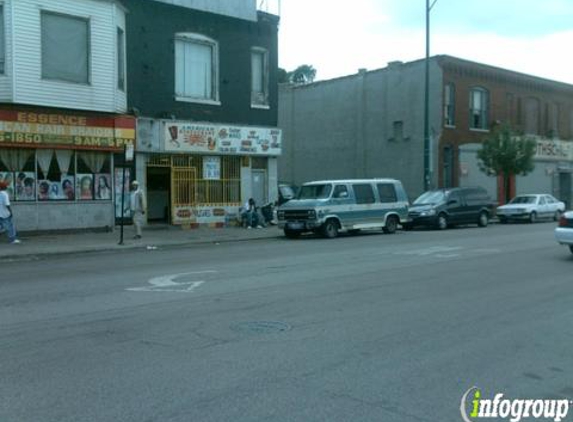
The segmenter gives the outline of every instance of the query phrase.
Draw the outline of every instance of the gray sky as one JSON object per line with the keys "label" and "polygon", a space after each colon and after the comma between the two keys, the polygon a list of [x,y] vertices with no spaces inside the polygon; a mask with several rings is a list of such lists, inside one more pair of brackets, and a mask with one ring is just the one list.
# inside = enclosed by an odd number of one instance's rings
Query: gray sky
{"label": "gray sky", "polygon": [[[341,0],[282,0],[281,21],[279,32],[279,65],[287,70],[292,70],[301,64],[312,64],[317,70],[317,79],[321,80],[356,73],[359,68],[375,69],[385,67],[387,62],[396,60],[409,61],[425,57],[425,0],[355,0],[350,2]],[[573,84],[573,0],[437,0],[431,12],[431,55],[445,54]]]}

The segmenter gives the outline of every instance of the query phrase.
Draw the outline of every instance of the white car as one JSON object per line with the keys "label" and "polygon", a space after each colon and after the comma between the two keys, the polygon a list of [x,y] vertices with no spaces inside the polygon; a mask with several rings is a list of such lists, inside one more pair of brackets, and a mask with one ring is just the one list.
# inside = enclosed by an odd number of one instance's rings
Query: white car
{"label": "white car", "polygon": [[565,210],[565,204],[552,196],[547,194],[529,194],[525,195],[519,195],[515,197],[507,204],[497,208],[497,215],[501,223],[505,223],[510,220],[525,220],[534,223],[539,219],[546,218],[552,219],[557,222],[561,215]]}
{"label": "white car", "polygon": [[559,243],[564,245],[568,245],[572,254],[573,252],[573,211],[569,211],[564,214],[560,218],[558,227],[555,230],[555,235],[556,239]]}

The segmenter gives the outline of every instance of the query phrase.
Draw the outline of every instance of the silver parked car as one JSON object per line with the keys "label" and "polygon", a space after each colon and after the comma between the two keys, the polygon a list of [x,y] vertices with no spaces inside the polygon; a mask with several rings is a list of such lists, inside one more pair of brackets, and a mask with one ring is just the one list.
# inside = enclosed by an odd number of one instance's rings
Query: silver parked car
{"label": "silver parked car", "polygon": [[573,252],[573,211],[568,211],[560,217],[558,226],[555,230],[555,235],[556,239],[560,244],[564,245],[568,245],[572,254]]}
{"label": "silver parked car", "polygon": [[565,204],[552,196],[547,194],[528,194],[526,195],[519,195],[515,197],[507,204],[497,208],[497,215],[501,223],[505,223],[511,220],[523,220],[533,223],[540,219],[552,219],[556,222],[565,210]]}

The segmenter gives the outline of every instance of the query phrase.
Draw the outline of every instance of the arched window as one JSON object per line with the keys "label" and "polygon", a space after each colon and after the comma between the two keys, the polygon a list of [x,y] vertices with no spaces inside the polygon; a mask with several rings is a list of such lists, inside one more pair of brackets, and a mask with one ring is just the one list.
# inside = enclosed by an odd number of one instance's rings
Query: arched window
{"label": "arched window", "polygon": [[541,108],[539,99],[532,97],[528,97],[530,98],[526,98],[525,105],[525,127],[524,129],[526,134],[539,135],[540,133],[540,122]]}
{"label": "arched window", "polygon": [[473,129],[487,130],[488,128],[489,95],[487,90],[483,88],[478,87],[470,89],[470,128]]}

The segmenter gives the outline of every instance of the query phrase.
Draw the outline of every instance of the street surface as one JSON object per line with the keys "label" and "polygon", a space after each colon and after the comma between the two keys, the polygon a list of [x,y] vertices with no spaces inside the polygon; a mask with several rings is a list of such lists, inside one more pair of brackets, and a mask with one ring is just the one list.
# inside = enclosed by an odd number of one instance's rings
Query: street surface
{"label": "street surface", "polygon": [[489,398],[499,392],[510,398],[573,398],[573,255],[553,240],[554,223],[457,228],[443,232],[422,230],[385,235],[377,232],[328,240],[319,238],[285,239],[278,230],[275,239],[163,249],[63,256],[49,259],[0,263],[0,422],[125,422],[350,421],[415,422],[460,421],[460,397],[473,385]]}

